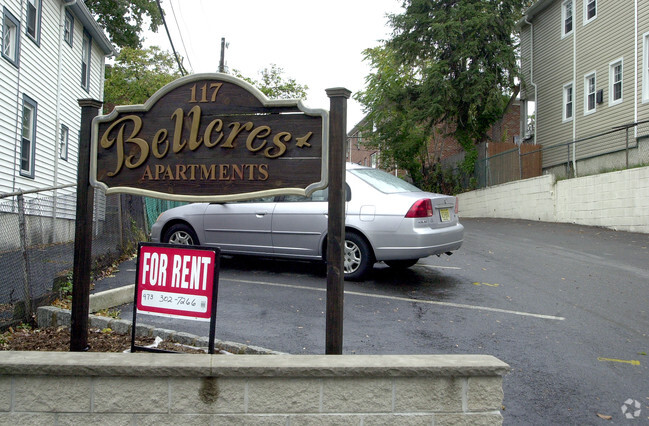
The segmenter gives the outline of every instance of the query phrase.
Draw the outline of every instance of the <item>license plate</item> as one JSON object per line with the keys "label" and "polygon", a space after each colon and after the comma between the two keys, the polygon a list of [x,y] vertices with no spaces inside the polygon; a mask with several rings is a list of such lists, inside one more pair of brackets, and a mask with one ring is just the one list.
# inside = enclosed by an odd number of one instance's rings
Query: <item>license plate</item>
{"label": "license plate", "polygon": [[451,220],[451,218],[450,209],[446,208],[439,210],[440,214],[440,218],[442,222],[447,222]]}

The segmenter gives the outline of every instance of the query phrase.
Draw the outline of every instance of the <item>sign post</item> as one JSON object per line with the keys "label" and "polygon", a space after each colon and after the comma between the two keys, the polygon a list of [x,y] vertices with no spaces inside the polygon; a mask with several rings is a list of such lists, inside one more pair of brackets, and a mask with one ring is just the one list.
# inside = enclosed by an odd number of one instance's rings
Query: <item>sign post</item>
{"label": "sign post", "polygon": [[343,330],[344,273],[345,217],[344,207],[345,203],[345,159],[346,111],[347,100],[351,94],[349,90],[342,88],[326,89],[330,102],[329,179],[329,200],[328,211],[329,215],[327,241],[327,287],[326,310],[326,354],[342,354]]}
{"label": "sign post", "polygon": [[94,189],[90,184],[91,122],[97,116],[102,103],[92,99],[80,99],[78,102],[82,109],[81,120],[81,127],[79,141],[79,166],[77,180],[77,197],[73,270],[73,282],[71,316],[70,337],[70,351],[88,351],[87,339],[88,335],[88,326],[91,262]]}

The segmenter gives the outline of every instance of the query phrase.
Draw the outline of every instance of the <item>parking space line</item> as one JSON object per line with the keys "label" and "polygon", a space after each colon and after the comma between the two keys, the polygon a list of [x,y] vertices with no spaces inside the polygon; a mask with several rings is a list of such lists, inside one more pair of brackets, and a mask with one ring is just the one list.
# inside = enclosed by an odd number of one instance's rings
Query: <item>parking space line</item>
{"label": "parking space line", "polygon": [[629,360],[615,359],[600,357],[598,357],[597,360],[600,361],[612,362],[621,363],[625,363],[637,366],[641,365],[640,361],[636,360]]}
{"label": "parking space line", "polygon": [[424,264],[417,264],[417,266],[422,266],[433,269],[443,269],[456,270],[460,270],[463,268],[451,266],[443,266]]}
{"label": "parking space line", "polygon": [[[565,320],[565,317],[540,314],[511,310],[481,306],[437,301],[424,300],[395,296],[379,295],[367,293],[351,291],[344,291],[345,295],[350,295],[407,302],[410,303],[420,303],[425,304],[476,310],[502,313],[523,316],[561,321]],[[317,288],[305,286],[259,281],[232,279],[223,279],[226,281],[279,287],[315,291],[326,292],[326,288]]]}

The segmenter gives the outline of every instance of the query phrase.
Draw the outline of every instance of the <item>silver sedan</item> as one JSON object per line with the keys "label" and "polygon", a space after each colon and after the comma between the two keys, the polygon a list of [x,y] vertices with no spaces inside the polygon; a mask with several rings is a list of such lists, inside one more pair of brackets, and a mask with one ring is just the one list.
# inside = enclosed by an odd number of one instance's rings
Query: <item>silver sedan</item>
{"label": "silver sedan", "polygon": [[[421,258],[433,255],[450,254],[463,244],[463,227],[458,220],[455,197],[425,192],[399,178],[377,169],[347,163],[346,176],[347,196],[345,225],[344,272],[346,280],[362,280],[377,262],[384,262],[391,267],[404,268],[412,266]],[[244,201],[221,203],[195,203],[174,208],[162,213],[152,228],[151,237],[152,242],[213,246],[222,249],[220,253],[317,260],[326,260],[326,240],[328,224],[327,189],[314,192],[310,197],[290,195],[274,196]]]}

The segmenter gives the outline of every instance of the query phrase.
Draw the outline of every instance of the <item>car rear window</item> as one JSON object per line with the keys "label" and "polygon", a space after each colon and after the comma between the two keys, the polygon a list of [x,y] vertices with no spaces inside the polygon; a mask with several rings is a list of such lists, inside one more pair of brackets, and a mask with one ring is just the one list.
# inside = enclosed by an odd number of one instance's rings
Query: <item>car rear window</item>
{"label": "car rear window", "polygon": [[416,192],[420,192],[421,190],[409,183],[397,177],[378,169],[357,169],[348,171],[361,179],[376,189],[384,193]]}

